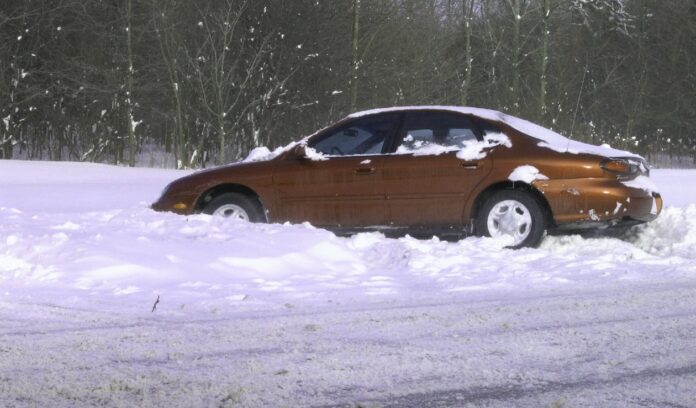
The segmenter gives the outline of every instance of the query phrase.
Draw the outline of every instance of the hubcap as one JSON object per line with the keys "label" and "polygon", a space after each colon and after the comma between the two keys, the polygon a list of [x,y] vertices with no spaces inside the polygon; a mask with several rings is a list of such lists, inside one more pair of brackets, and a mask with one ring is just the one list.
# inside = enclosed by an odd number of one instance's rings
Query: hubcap
{"label": "hubcap", "polygon": [[520,244],[530,235],[532,224],[532,218],[527,206],[516,200],[505,200],[496,204],[488,214],[487,223],[489,234],[494,238],[506,236],[513,238],[513,247]]}
{"label": "hubcap", "polygon": [[241,207],[235,204],[226,204],[221,206],[213,212],[213,216],[217,216],[221,217],[237,219],[249,221],[249,217],[246,211]]}

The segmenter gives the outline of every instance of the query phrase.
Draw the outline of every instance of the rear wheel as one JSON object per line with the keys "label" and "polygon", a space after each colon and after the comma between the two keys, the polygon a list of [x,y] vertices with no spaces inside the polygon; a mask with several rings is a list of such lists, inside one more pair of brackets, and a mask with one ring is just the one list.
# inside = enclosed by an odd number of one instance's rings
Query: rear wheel
{"label": "rear wheel", "polygon": [[240,193],[225,193],[219,195],[206,204],[203,209],[203,213],[221,217],[239,219],[251,222],[265,222],[266,220],[263,213],[263,209],[257,199]]}
{"label": "rear wheel", "polygon": [[475,221],[475,229],[477,234],[496,238],[507,237],[513,240],[509,248],[534,247],[538,246],[542,239],[547,227],[547,220],[542,206],[534,196],[526,191],[514,190],[502,190],[495,193],[484,202]]}

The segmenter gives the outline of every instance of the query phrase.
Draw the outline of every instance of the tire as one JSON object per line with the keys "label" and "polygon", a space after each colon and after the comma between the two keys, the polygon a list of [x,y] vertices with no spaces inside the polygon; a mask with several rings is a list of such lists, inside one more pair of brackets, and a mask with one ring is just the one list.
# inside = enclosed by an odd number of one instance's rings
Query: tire
{"label": "tire", "polygon": [[525,191],[508,189],[497,191],[484,202],[474,221],[475,231],[480,236],[496,237],[511,236],[515,241],[508,248],[516,249],[524,247],[538,247],[545,234],[548,222],[545,210],[537,198],[530,193]]}
{"label": "tire", "polygon": [[233,217],[251,222],[257,223],[266,222],[266,218],[262,207],[257,199],[240,193],[225,193],[217,196],[205,205],[202,212],[209,215],[227,217]]}

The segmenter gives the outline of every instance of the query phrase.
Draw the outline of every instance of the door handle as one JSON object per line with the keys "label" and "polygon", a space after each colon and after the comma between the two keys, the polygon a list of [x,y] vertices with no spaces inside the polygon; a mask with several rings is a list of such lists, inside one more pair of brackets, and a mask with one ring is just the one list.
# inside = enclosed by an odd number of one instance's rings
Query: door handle
{"label": "door handle", "polygon": [[462,162],[461,164],[464,169],[471,170],[475,170],[479,168],[479,163],[477,162]]}
{"label": "door handle", "polygon": [[354,170],[355,174],[360,175],[370,175],[374,173],[376,169],[374,168],[376,167],[361,167]]}

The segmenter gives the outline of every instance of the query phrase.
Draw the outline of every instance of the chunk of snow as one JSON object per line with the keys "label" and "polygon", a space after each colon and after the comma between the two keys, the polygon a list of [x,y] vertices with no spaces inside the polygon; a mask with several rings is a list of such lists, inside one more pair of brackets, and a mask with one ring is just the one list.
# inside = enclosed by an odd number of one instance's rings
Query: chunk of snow
{"label": "chunk of snow", "polygon": [[322,153],[308,146],[305,146],[305,154],[306,158],[312,161],[324,161],[328,160],[328,157]]}
{"label": "chunk of snow", "polygon": [[455,146],[444,146],[437,144],[432,143],[424,144],[420,141],[415,144],[414,148],[410,148],[403,145],[400,145],[397,149],[396,154],[411,154],[415,156],[438,155],[459,150],[459,148]]}
{"label": "chunk of snow", "polygon": [[643,175],[641,175],[630,181],[624,181],[621,183],[628,187],[632,188],[641,189],[649,193],[657,192],[658,188],[656,184],[648,177]]}
{"label": "chunk of snow", "polygon": [[270,160],[278,155],[272,152],[265,146],[260,146],[262,147],[257,147],[251,150],[247,156],[242,162],[252,162],[263,161]]}
{"label": "chunk of snow", "polygon": [[651,210],[651,214],[656,215],[658,212],[657,203],[657,199],[654,197],[653,196]]}
{"label": "chunk of snow", "polygon": [[501,133],[494,133],[490,134],[487,134],[482,142],[478,141],[471,141],[465,142],[464,146],[457,152],[457,158],[468,161],[475,160],[480,160],[486,156],[486,150],[498,146],[504,146],[508,148],[512,148],[512,144],[509,138],[505,135]]}
{"label": "chunk of snow", "polygon": [[305,158],[306,158],[312,161],[323,161],[328,160],[328,157],[312,148],[306,145],[306,143],[309,137],[308,137],[296,142],[292,142],[287,145],[276,148],[272,151],[265,146],[254,148],[242,162],[254,162],[271,160],[299,145],[305,145]]}
{"label": "chunk of snow", "polygon": [[588,211],[589,217],[590,215],[591,220],[595,221],[599,221],[600,219],[600,218],[597,214],[595,209],[591,209]]}
{"label": "chunk of snow", "polygon": [[530,184],[536,180],[548,180],[549,178],[541,173],[536,167],[529,165],[523,165],[514,169],[513,172],[509,175],[508,179],[514,182],[517,181],[521,181]]}
{"label": "chunk of snow", "polygon": [[[512,147],[512,143],[508,137],[500,133],[486,135],[483,141],[473,140],[464,141],[461,146],[445,146],[434,143],[424,143],[420,141],[415,142],[413,148],[401,145],[397,149],[396,154],[411,154],[415,156],[435,155],[439,155],[452,152],[457,152],[456,157],[462,160],[468,161],[479,160],[485,158],[488,149],[498,146]],[[412,135],[407,135],[404,139],[405,142],[413,142],[414,139]]]}
{"label": "chunk of snow", "polygon": [[253,148],[244,160],[241,162],[251,162],[268,161],[273,159],[285,152],[290,150],[300,143],[304,142],[304,140],[300,142],[293,142],[287,145],[279,147],[271,151],[268,147],[264,146]]}

